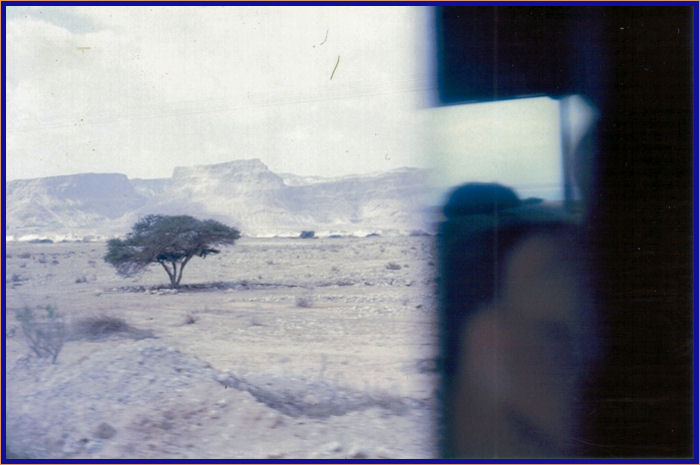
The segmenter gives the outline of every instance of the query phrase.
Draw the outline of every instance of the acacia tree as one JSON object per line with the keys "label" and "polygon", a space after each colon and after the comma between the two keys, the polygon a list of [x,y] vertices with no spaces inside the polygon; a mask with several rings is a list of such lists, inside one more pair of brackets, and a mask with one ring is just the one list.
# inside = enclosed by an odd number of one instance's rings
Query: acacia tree
{"label": "acacia tree", "polygon": [[108,250],[104,260],[114,266],[119,274],[126,277],[140,273],[153,263],[159,263],[167,273],[172,290],[179,287],[184,268],[193,256],[203,257],[220,252],[212,246],[223,245],[233,245],[240,236],[239,231],[214,220],[198,220],[190,216],[178,216],[148,215],[134,224],[125,239],[112,239],[107,242]]}

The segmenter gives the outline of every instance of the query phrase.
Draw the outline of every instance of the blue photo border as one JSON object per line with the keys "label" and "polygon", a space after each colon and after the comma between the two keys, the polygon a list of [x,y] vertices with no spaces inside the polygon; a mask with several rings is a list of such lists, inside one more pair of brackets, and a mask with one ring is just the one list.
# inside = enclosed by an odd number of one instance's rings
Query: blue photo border
{"label": "blue photo border", "polygon": [[[700,148],[698,141],[698,53],[699,1],[472,1],[447,2],[443,1],[396,1],[339,1],[335,2],[321,1],[194,1],[190,0],[180,1],[116,1],[112,0],[102,1],[51,1],[9,0],[1,2],[2,31],[6,32],[6,7],[11,6],[89,6],[96,5],[119,6],[189,6],[242,6],[246,5],[273,6],[291,5],[310,6],[330,5],[363,6],[389,5],[396,6],[439,6],[443,5],[502,6],[691,6],[693,13],[693,201],[693,331],[693,383],[694,401],[693,424],[693,456],[688,458],[668,459],[641,458],[629,459],[602,459],[588,458],[556,459],[523,459],[457,460],[436,459],[422,460],[376,460],[372,459],[348,460],[317,460],[313,459],[289,460],[238,459],[194,460],[134,460],[130,459],[90,460],[42,460],[10,459],[6,458],[6,387],[5,383],[6,363],[6,280],[2,279],[2,311],[0,318],[2,329],[1,342],[2,354],[0,362],[2,369],[1,394],[2,417],[0,421],[1,462],[9,464],[80,464],[97,463],[122,464],[191,463],[224,464],[258,463],[271,464],[296,463],[320,463],[327,464],[360,463],[394,464],[405,463],[428,464],[442,463],[447,464],[492,464],[608,464],[697,464],[699,459],[698,444],[699,437],[698,396],[699,347],[698,334],[700,319],[698,312],[698,240],[700,194],[698,179]],[[3,231],[2,240],[2,277],[6,276],[6,123],[6,42],[4,35],[2,39],[1,60],[2,96],[1,103],[2,129],[1,165],[2,191],[2,213],[0,221]]]}

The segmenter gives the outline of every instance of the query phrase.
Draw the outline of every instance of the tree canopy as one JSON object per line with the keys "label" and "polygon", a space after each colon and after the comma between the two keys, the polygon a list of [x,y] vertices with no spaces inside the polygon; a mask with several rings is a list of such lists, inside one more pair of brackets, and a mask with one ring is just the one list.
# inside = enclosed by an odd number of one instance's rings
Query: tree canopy
{"label": "tree canopy", "polygon": [[175,289],[179,287],[184,267],[194,256],[204,257],[220,252],[213,246],[232,245],[241,237],[239,231],[214,220],[199,220],[190,216],[148,215],[135,223],[125,239],[110,239],[107,244],[108,250],[104,260],[114,266],[118,273],[123,276],[132,276],[143,271],[152,263],[159,263],[167,273],[170,280],[171,288]]}

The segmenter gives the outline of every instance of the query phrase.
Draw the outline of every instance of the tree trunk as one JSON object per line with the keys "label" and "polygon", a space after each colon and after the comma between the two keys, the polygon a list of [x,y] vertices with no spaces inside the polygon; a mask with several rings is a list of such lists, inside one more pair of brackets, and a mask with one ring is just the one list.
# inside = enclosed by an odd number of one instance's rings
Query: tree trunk
{"label": "tree trunk", "polygon": [[171,283],[171,289],[178,289],[179,287],[179,280],[177,276],[178,276],[177,263],[176,261],[172,261],[172,266],[173,268],[171,277],[170,275]]}
{"label": "tree trunk", "polygon": [[177,289],[179,284],[179,280],[176,279],[177,270],[176,266],[176,262],[171,262],[173,266],[173,268],[171,271],[165,263],[161,261],[160,263],[166,272],[168,276],[170,281],[170,285],[171,289]]}
{"label": "tree trunk", "polygon": [[188,262],[191,259],[192,255],[188,255],[181,264],[180,267],[179,273],[177,273],[176,283],[176,287],[179,287],[181,279],[182,279],[182,274],[185,266]]}

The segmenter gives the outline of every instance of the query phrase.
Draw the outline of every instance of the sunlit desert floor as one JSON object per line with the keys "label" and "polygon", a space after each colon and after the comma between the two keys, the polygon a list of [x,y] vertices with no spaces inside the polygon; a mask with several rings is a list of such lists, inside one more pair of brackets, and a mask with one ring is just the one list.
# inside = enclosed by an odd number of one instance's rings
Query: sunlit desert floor
{"label": "sunlit desert floor", "polygon": [[[184,271],[183,289],[177,292],[166,289],[167,275],[156,265],[137,278],[121,278],[103,259],[105,243],[8,244],[6,267],[7,323],[6,327],[7,433],[8,454],[13,457],[70,459],[203,458],[434,458],[435,363],[436,346],[433,237],[370,237],[309,239],[242,239],[218,255],[191,261]],[[32,355],[15,312],[47,305],[57,308],[66,326],[66,340],[55,363]]]}

